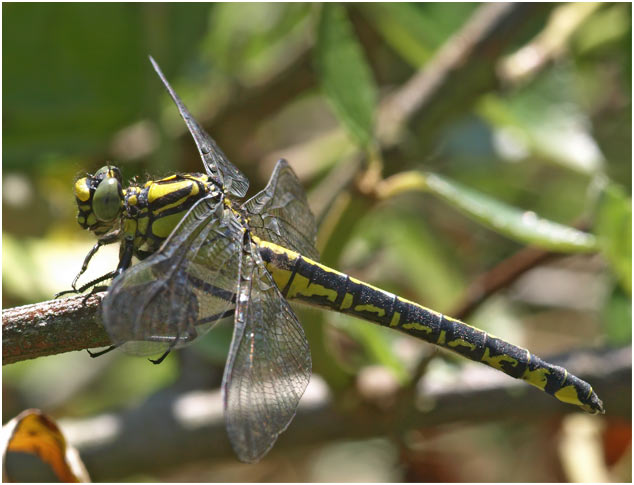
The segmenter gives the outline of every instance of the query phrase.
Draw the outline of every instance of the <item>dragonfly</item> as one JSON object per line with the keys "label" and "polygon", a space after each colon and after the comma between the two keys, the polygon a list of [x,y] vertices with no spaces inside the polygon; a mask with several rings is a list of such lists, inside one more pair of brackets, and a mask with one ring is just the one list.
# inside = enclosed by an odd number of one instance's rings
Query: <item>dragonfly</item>
{"label": "dragonfly", "polygon": [[[250,185],[248,179],[230,162],[208,133],[200,126],[167,81],[153,57],[149,59],[193,137],[206,173],[181,173],[140,184],[134,181],[124,190],[120,171],[112,164],[77,180],[74,187],[80,225],[98,237],[73,283],[71,292],[82,292],[107,280],[112,280],[102,304],[102,321],[114,345],[129,353],[145,356],[162,355],[155,363],[161,362],[170,351],[189,345],[224,318],[233,318],[233,334],[222,380],[222,391],[226,428],[231,445],[241,461],[251,463],[261,460],[292,420],[311,375],[311,356],[305,333],[288,301],[292,300],[349,315],[405,333],[522,380],[563,401],[595,414],[604,412],[603,404],[590,385],[565,369],[549,363],[523,349],[472,326],[318,263],[316,244],[317,228],[303,189],[291,166],[284,160],[279,160],[266,187],[242,203]],[[120,243],[119,263],[115,270],[77,289],[76,284],[100,246]]]}

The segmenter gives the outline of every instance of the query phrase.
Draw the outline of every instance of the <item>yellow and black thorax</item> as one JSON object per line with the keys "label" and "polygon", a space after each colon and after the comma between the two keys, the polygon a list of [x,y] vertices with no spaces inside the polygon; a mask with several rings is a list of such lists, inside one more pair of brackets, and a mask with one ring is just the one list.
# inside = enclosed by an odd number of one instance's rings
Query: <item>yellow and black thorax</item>
{"label": "yellow and black thorax", "polygon": [[132,184],[127,188],[122,188],[121,174],[118,168],[106,165],[93,175],[88,175],[77,180],[75,184],[75,195],[78,208],[77,220],[82,227],[89,230],[99,237],[115,231],[119,231],[119,238],[131,245],[133,253],[138,259],[143,259],[155,252],[174,229],[187,212],[198,200],[215,193],[220,199],[221,193],[208,175],[195,173],[177,174],[157,180],[151,180],[142,185]]}

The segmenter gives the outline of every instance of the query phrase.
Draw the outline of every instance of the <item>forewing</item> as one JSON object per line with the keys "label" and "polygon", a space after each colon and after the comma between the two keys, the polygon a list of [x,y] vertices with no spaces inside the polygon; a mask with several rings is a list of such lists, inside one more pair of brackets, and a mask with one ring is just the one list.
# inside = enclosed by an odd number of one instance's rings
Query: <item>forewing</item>
{"label": "forewing", "polygon": [[223,386],[226,426],[231,443],[240,460],[246,462],[256,462],[268,452],[281,432],[285,430],[294,416],[298,404],[310,379],[311,363],[309,347],[302,328],[288,303],[283,297],[256,252],[253,251],[242,258],[241,281],[238,290],[234,332],[223,380]]}
{"label": "forewing", "polygon": [[242,229],[230,210],[224,210],[224,204],[209,197],[197,202],[190,210],[157,252],[148,258],[129,268],[114,280],[103,302],[103,323],[113,342],[127,352],[139,355],[150,355],[189,344],[201,333],[209,329],[219,320],[231,314],[235,306],[235,295],[237,288],[242,241]]}
{"label": "forewing", "polygon": [[195,142],[208,174],[215,180],[219,182],[225,192],[230,193],[238,197],[243,197],[248,190],[249,182],[245,175],[240,172],[227,158],[208,133],[195,120],[182,101],[171,87],[155,60],[150,55],[150,60],[155,70],[159,76],[170,96],[176,105],[192,136]]}
{"label": "forewing", "polygon": [[246,202],[243,206],[249,214],[249,227],[256,236],[295,251],[314,260],[318,259],[319,255],[315,247],[317,230],[314,217],[308,205],[305,192],[297,177],[286,160],[278,161],[269,182],[265,188]]}

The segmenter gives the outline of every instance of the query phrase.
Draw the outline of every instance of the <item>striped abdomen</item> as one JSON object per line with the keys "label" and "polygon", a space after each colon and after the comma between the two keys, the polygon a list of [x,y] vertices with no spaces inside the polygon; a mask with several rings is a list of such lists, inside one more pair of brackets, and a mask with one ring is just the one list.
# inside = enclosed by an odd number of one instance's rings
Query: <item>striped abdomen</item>
{"label": "striped abdomen", "polygon": [[481,330],[380,289],[322,265],[291,251],[271,243],[254,238],[260,249],[260,253],[279,288],[286,298],[298,300],[344,313],[388,327],[395,329],[455,352],[471,360],[484,363],[513,377],[521,379],[565,402],[577,405],[592,413],[603,413],[603,405],[588,383],[567,372],[564,368],[550,364],[533,355],[529,351],[492,336]]}

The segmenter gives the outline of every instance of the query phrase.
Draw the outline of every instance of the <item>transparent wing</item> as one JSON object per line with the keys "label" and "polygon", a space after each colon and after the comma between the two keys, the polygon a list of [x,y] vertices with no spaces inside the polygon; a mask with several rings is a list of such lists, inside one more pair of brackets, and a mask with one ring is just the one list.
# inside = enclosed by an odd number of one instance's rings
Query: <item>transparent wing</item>
{"label": "transparent wing", "polygon": [[317,230],[314,217],[308,205],[304,190],[288,162],[282,159],[278,161],[267,186],[260,192],[243,204],[249,215],[249,227],[256,236],[293,250],[309,258],[316,260],[320,255],[315,247]]}
{"label": "transparent wing", "polygon": [[241,273],[241,282],[238,290],[234,332],[223,380],[223,386],[226,426],[231,443],[240,460],[246,462],[256,462],[271,448],[280,433],[284,431],[294,416],[298,404],[310,379],[311,363],[309,347],[302,328],[287,301],[283,298],[256,251],[243,255]]}
{"label": "transparent wing", "polygon": [[239,223],[230,211],[225,211],[223,203],[208,197],[197,202],[190,210],[157,252],[150,257],[129,268],[114,280],[103,302],[103,323],[114,344],[121,346],[124,351],[138,355],[151,355],[191,343],[198,335],[212,327],[219,320],[231,314],[235,306],[243,232]]}
{"label": "transparent wing", "polygon": [[195,142],[208,174],[215,180],[218,181],[225,192],[230,193],[238,197],[243,197],[248,190],[249,182],[245,175],[240,172],[227,158],[208,133],[205,132],[190,113],[184,104],[169,84],[155,60],[150,55],[150,60],[154,68],[177,107],[191,134]]}

